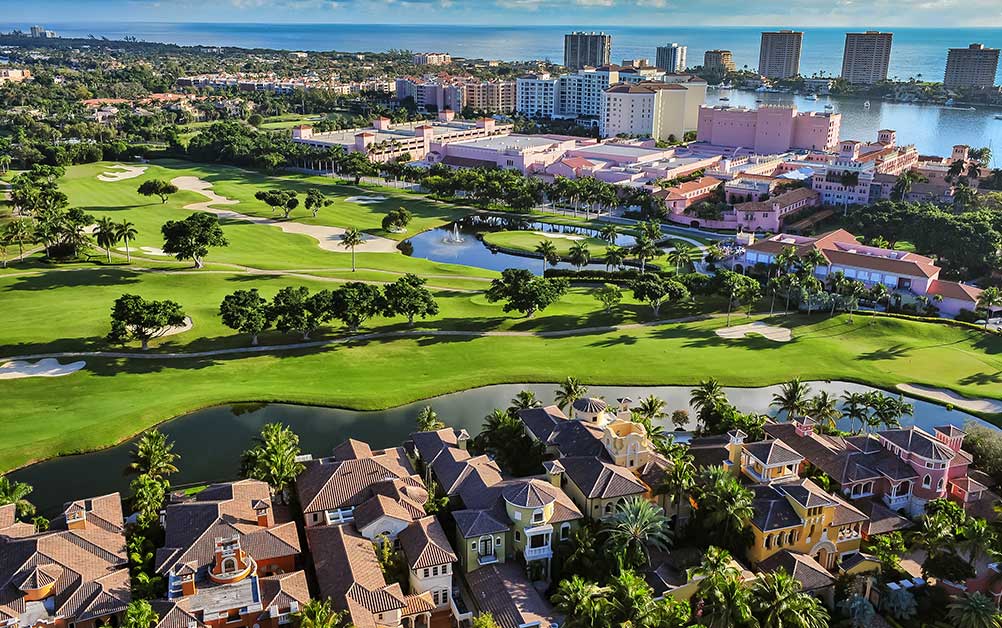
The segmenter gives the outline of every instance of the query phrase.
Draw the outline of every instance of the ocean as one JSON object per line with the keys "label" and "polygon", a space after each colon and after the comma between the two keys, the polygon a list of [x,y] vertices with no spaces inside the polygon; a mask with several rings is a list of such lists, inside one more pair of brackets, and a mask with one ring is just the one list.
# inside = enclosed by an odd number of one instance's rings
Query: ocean
{"label": "ocean", "polygon": [[[395,49],[448,52],[456,56],[508,60],[549,59],[556,62],[562,61],[564,33],[574,30],[602,30],[613,37],[612,61],[618,63],[623,59],[642,58],[654,60],[656,46],[675,41],[688,47],[689,65],[700,64],[705,50],[720,48],[732,50],[737,67],[757,68],[760,31],[771,29],[760,27],[631,27],[517,26],[346,24],[159,23],[137,22],[66,23],[46,22],[46,26],[64,36],[121,38],[129,34],[141,40],[191,45],[216,45],[313,51],[377,52]],[[974,41],[993,47],[1002,47],[1002,28],[893,28],[894,38],[889,76],[905,80],[911,77],[942,81],[948,47],[965,47]],[[801,71],[805,76],[820,72],[836,76],[840,71],[846,28],[806,28],[804,37]],[[7,31],[13,28],[27,29],[27,25],[0,22],[0,29]]]}

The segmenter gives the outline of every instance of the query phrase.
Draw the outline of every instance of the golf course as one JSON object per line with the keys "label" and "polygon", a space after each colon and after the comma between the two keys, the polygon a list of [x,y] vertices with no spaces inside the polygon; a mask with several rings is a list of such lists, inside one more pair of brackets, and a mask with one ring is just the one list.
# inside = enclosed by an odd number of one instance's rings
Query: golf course
{"label": "golf course", "polygon": [[[93,247],[88,259],[69,263],[48,263],[39,245],[27,246],[23,262],[17,246],[6,248],[7,267],[0,270],[0,396],[5,402],[0,417],[0,473],[42,459],[106,447],[179,414],[220,403],[275,401],[365,409],[387,408],[435,395],[494,383],[555,382],[571,375],[586,383],[618,385],[693,384],[712,377],[729,386],[765,386],[794,378],[851,380],[889,389],[904,383],[947,389],[972,398],[1002,399],[1002,337],[972,328],[886,317],[817,314],[769,316],[769,300],[730,314],[731,326],[760,321],[790,329],[791,341],[778,342],[754,333],[732,338],[715,333],[728,324],[724,298],[702,296],[691,302],[666,304],[657,314],[624,288],[622,301],[609,311],[594,297],[595,285],[575,285],[553,304],[529,318],[488,301],[485,292],[499,272],[407,256],[395,248],[410,236],[464,218],[472,209],[429,199],[421,194],[381,186],[341,184],[330,178],[293,174],[271,175],[223,166],[159,160],[128,171],[108,162],[68,167],[59,187],[72,206],[96,217],[134,223],[136,238],[107,252]],[[384,286],[409,273],[423,277],[438,306],[438,314],[409,324],[404,317],[372,317],[355,333],[337,323],[319,328],[306,342],[299,334],[265,330],[258,346],[220,321],[219,306],[225,295],[255,287],[266,300],[284,288],[302,286],[314,293],[354,280]],[[107,342],[112,304],[124,294],[178,302],[190,320],[190,328],[153,340],[145,353],[135,341],[124,347]],[[211,248],[201,269],[163,253],[162,224],[181,220],[199,210],[217,213],[228,246]],[[314,188],[332,202],[313,215],[301,205],[285,218],[255,196],[263,190],[291,190],[302,196]],[[3,363],[47,359],[86,365],[62,376],[3,377]],[[546,236],[527,231],[487,233],[484,240],[505,248],[530,250]],[[165,200],[137,194],[138,185],[153,179],[174,182],[179,189]],[[575,242],[585,242],[598,257],[605,243],[589,238],[549,237],[563,256]],[[404,231],[382,229],[384,215],[403,207],[413,216]],[[353,253],[339,243],[338,234],[352,228],[364,231],[365,239]],[[10,207],[0,206],[0,220],[9,217]]]}

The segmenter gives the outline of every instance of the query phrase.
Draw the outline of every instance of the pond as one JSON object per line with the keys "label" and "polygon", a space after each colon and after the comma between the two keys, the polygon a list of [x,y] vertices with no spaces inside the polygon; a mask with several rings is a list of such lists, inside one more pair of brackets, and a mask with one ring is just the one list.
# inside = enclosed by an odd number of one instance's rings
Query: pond
{"label": "pond", "polygon": [[[333,447],[348,438],[363,440],[378,448],[400,445],[413,430],[415,416],[422,406],[431,404],[442,420],[453,427],[466,429],[473,435],[479,432],[483,417],[495,408],[508,406],[511,398],[521,390],[532,390],[543,403],[551,403],[557,384],[511,384],[482,387],[380,411],[360,412],[341,409],[280,404],[249,404],[215,407],[191,413],[164,423],[162,429],[181,455],[178,473],[172,479],[175,485],[233,479],[238,475],[240,455],[250,444],[265,423],[279,421],[288,425],[300,436],[303,450],[316,455],[327,455]],[[129,478],[123,474],[133,445],[131,441],[99,452],[59,458],[36,464],[9,474],[12,479],[34,485],[31,499],[43,514],[53,515],[65,501],[117,491],[127,492]],[[690,386],[658,386],[644,387],[590,386],[588,394],[612,400],[626,395],[636,400],[653,393],[665,400],[667,411],[689,407]],[[903,421],[927,429],[946,423],[962,426],[968,420],[987,424],[966,413],[923,401],[909,399],[915,405],[915,415]],[[725,388],[729,398],[741,411],[768,411],[772,395],[779,390],[778,386],[758,388]],[[856,392],[874,390],[866,385],[837,382],[811,382],[814,393],[822,389],[838,396],[847,390]]]}

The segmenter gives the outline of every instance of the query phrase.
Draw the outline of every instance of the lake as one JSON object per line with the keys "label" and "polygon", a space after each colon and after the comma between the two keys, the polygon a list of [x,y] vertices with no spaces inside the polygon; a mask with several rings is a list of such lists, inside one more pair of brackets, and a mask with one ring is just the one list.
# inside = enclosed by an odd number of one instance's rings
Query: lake
{"label": "lake", "polygon": [[[164,423],[161,429],[175,444],[175,451],[181,454],[178,473],[172,479],[175,485],[234,479],[238,474],[240,456],[266,423],[278,421],[289,425],[300,437],[303,450],[316,456],[329,454],[333,447],[350,437],[365,441],[377,449],[401,444],[413,430],[415,416],[423,405],[432,405],[441,420],[453,427],[466,429],[473,435],[479,432],[483,417],[495,408],[507,407],[511,398],[521,390],[532,390],[543,403],[551,403],[557,384],[511,384],[482,387],[380,411],[362,412],[333,408],[270,404],[220,406],[191,413]],[[53,515],[65,501],[118,491],[127,492],[130,478],[123,474],[133,445],[131,441],[97,452],[53,459],[10,473],[11,479],[34,485],[31,499],[43,514]],[[688,407],[691,386],[634,387],[589,386],[589,394],[612,400],[626,395],[637,400],[652,393],[665,400],[667,411]],[[905,417],[905,422],[927,429],[946,423],[960,426],[970,420],[989,425],[966,413],[923,401],[911,400],[915,407],[915,417]],[[741,411],[767,412],[773,394],[779,390],[779,386],[758,388],[725,388],[729,398]],[[873,389],[856,383],[836,382],[811,382],[814,393],[823,388],[836,396],[845,391],[867,391]]]}

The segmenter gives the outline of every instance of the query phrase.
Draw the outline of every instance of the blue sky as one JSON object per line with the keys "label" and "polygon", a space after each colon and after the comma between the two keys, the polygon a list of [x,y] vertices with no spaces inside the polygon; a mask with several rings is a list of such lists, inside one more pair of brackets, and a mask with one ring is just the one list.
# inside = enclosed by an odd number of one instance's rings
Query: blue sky
{"label": "blue sky", "polygon": [[582,0],[0,0],[5,22],[136,21],[189,22],[309,22],[506,24],[569,25],[584,27],[591,25],[697,26],[701,25],[770,26],[908,26],[923,27],[1002,26],[1002,0]]}

